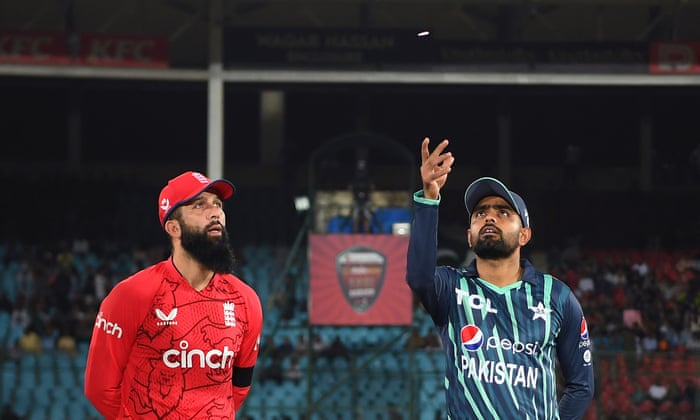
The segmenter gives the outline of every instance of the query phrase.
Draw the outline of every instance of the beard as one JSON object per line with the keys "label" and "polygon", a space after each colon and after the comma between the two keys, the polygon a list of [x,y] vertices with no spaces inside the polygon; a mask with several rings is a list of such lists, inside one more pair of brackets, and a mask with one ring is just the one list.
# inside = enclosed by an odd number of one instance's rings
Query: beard
{"label": "beard", "polygon": [[517,247],[515,244],[508,244],[502,237],[495,239],[490,238],[488,239],[478,239],[473,249],[474,253],[481,258],[487,260],[500,260],[505,259],[513,255]]}
{"label": "beard", "polygon": [[221,237],[209,237],[207,231],[211,226],[211,224],[202,230],[197,230],[188,226],[181,222],[182,233],[181,240],[182,247],[195,259],[204,267],[218,273],[231,273],[234,267],[235,259],[233,252],[229,243],[227,231],[223,228]]}

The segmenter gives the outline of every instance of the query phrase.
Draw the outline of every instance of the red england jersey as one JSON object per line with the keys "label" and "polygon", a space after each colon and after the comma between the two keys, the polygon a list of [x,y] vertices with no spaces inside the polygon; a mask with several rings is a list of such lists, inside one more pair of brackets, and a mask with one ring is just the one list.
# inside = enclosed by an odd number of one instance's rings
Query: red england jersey
{"label": "red england jersey", "polygon": [[141,271],[117,284],[101,304],[92,335],[85,374],[85,395],[107,419],[234,419],[236,410],[241,406],[249,391],[253,368],[257,359],[263,320],[260,298],[252,288],[233,275],[216,273],[204,290],[197,291],[180,275],[171,258]]}

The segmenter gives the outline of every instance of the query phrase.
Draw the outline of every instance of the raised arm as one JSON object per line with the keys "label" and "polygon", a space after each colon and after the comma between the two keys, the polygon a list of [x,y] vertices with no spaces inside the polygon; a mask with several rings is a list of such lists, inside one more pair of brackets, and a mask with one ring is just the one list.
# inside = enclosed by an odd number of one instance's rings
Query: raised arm
{"label": "raised arm", "polygon": [[412,226],[407,257],[407,273],[406,280],[409,286],[416,294],[437,325],[441,325],[445,321],[446,315],[444,311],[447,307],[439,304],[440,294],[436,285],[436,264],[437,242],[438,207],[440,196],[439,192],[444,185],[454,160],[451,154],[444,151],[448,143],[447,139],[440,143],[431,154],[428,149],[429,139],[425,138],[422,143],[421,148],[422,163],[420,169],[424,189],[414,194],[414,218]]}
{"label": "raised arm", "polygon": [[429,151],[429,144],[430,140],[426,137],[422,142],[421,147],[421,161],[420,172],[423,185],[424,198],[437,201],[441,188],[445,185],[448,175],[451,171],[454,163],[454,158],[451,152],[444,152],[450,142],[446,139],[440,142],[432,152]]}

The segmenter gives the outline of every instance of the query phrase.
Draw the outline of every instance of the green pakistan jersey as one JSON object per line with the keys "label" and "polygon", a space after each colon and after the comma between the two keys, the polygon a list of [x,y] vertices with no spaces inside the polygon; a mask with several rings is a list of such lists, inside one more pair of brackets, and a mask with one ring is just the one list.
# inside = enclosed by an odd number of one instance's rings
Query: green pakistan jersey
{"label": "green pakistan jersey", "polygon": [[[438,201],[423,199],[420,192],[415,195],[414,218],[407,260],[407,282],[417,295],[439,329],[445,350],[446,362],[445,388],[448,418],[453,419],[576,419],[583,416],[592,398],[594,389],[591,344],[588,329],[580,304],[568,286],[550,275],[538,272],[526,259],[521,260],[523,275],[521,280],[507,287],[499,288],[479,278],[475,262],[465,269],[436,266]],[[565,379],[564,390],[557,392],[556,367],[561,369]]]}

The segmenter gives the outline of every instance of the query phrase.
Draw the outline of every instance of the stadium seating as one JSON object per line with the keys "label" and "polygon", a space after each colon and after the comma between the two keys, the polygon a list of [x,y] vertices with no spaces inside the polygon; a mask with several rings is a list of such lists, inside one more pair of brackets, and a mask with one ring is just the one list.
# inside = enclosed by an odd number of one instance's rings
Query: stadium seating
{"label": "stadium seating", "polygon": [[[308,316],[303,304],[296,306],[289,319],[281,319],[281,312],[272,299],[280,288],[286,249],[267,246],[247,246],[240,250],[245,264],[241,266],[239,275],[257,290],[265,306],[265,335],[274,337],[276,343],[286,337],[295,343],[299,334],[318,333],[327,344],[337,336],[352,352],[351,360],[301,357],[298,362],[306,374],[300,382],[256,381],[242,412],[258,420],[299,416],[308,406],[310,419],[346,418],[388,419],[388,408],[394,406],[406,417],[411,413],[418,419],[444,418],[443,374],[444,357],[440,351],[410,350],[408,328],[381,326],[308,326]],[[0,399],[3,404],[11,403],[16,412],[28,419],[68,418],[79,420],[100,417],[82,393],[83,379],[88,343],[80,341],[75,355],[54,351],[3,358],[0,362]],[[595,364],[599,386],[596,401],[587,414],[586,419],[625,415],[640,417],[653,414],[655,410],[682,418],[691,419],[698,414],[688,402],[656,406],[648,401],[631,404],[636,385],[645,390],[659,374],[683,387],[690,381],[700,388],[700,355],[696,352],[648,352],[639,356],[603,350],[596,352]],[[669,270],[678,254],[661,252],[655,253],[622,249],[606,251],[587,250],[585,255],[594,256],[598,261],[635,262],[645,260],[657,272]],[[305,302],[309,284],[308,268],[303,260],[289,269],[296,280],[293,292],[296,302]],[[0,312],[0,341],[5,349],[19,336],[11,327],[9,313]],[[17,267],[10,261],[2,261],[0,276],[3,290],[9,297]],[[432,331],[432,320],[421,310],[416,310],[412,327],[419,332]],[[80,262],[81,271],[97,263],[92,257],[86,257]],[[263,353],[259,364],[260,368],[270,362]],[[119,260],[118,266],[129,265],[128,260]]]}

